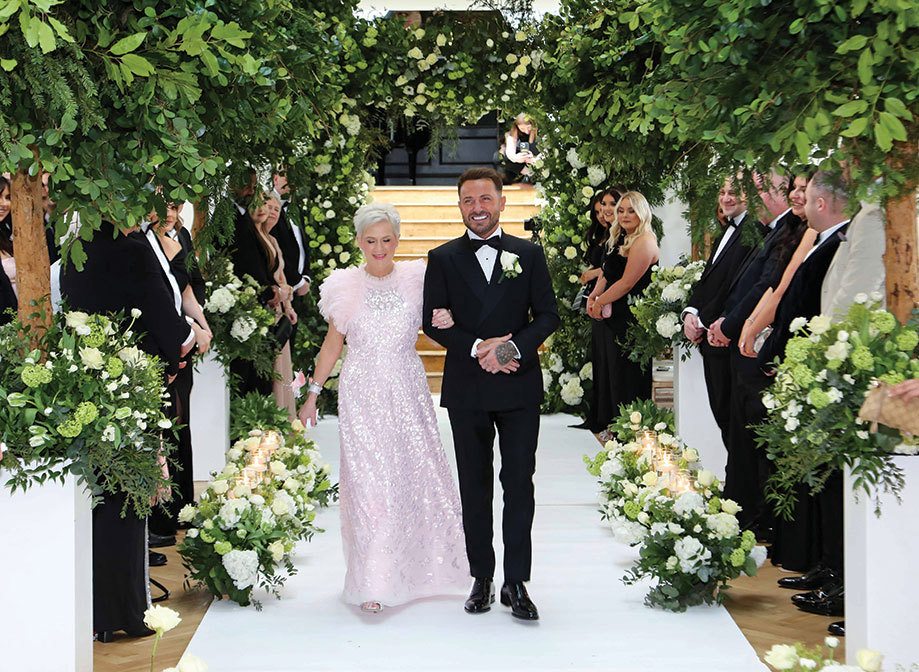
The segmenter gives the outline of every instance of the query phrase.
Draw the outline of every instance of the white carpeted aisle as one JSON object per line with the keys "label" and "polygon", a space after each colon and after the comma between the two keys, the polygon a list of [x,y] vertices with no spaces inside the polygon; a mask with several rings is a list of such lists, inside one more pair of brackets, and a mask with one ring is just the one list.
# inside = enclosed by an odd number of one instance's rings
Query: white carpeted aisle
{"label": "white carpeted aisle", "polygon": [[[643,586],[626,587],[620,580],[636,551],[616,542],[600,520],[595,501],[595,481],[585,470],[580,456],[600,449],[591,433],[566,427],[578,420],[566,415],[543,417],[538,455],[533,577],[528,587],[542,617],[536,624],[519,622],[498,602],[490,613],[473,616],[462,611],[463,596],[430,599],[368,615],[340,600],[344,569],[336,506],[322,512],[317,523],[327,531],[297,548],[299,573],[287,581],[281,601],[262,594],[263,612],[223,602],[213,603],[189,645],[188,652],[204,659],[213,671],[228,672],[469,670],[498,671],[561,670],[617,672],[742,672],[767,670],[724,608],[697,608],[683,614],[671,614],[643,606]],[[336,418],[326,418],[312,433],[337,475],[338,439]],[[446,413],[437,409],[448,457],[453,462],[452,445]],[[500,512],[496,511],[496,543],[500,544]]]}

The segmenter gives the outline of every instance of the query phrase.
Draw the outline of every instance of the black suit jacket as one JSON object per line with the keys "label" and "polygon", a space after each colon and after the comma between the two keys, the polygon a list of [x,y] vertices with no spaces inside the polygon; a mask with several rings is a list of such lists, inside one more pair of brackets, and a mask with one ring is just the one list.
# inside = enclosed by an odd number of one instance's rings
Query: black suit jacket
{"label": "black suit jacket", "polygon": [[821,290],[823,280],[848,227],[847,223],[820,244],[814,252],[799,266],[777,308],[772,332],[759,352],[758,361],[761,367],[769,367],[775,358],[783,358],[786,344],[791,337],[789,330],[792,321],[797,317],[811,318],[821,313]]}
{"label": "black suit jacket", "polygon": [[[496,260],[491,282],[487,282],[466,234],[429,252],[424,287],[423,329],[427,335],[447,348],[440,404],[445,407],[497,411],[539,406],[544,399],[543,384],[537,349],[559,325],[557,304],[542,248],[530,242],[502,233],[502,250],[517,254],[522,271],[517,277],[501,279],[500,255]],[[520,352],[520,367],[511,374],[485,372],[471,353],[474,341],[509,334]],[[433,308],[450,308],[456,325],[443,331],[431,325]]]}
{"label": "black suit jacket", "polygon": [[[744,228],[751,224],[758,225],[748,213],[727,242],[726,247],[713,263],[713,259],[723,237],[727,232],[727,226],[719,238],[712,244],[712,250],[705,268],[686,305],[696,308],[699,312],[699,318],[706,327],[710,325],[721,316],[733,282],[744,260],[753,248],[743,242]],[[716,354],[728,356],[729,348],[712,348],[704,337],[699,347],[703,354]]]}
{"label": "black suit jacket", "polygon": [[234,227],[234,236],[229,251],[235,274],[240,278],[248,273],[262,288],[258,298],[264,303],[270,299],[273,293],[272,288],[276,283],[273,274],[273,269],[270,269],[267,255],[259,238],[254,225],[247,211],[240,213],[237,208]]}
{"label": "black suit jacket", "polygon": [[18,310],[18,301],[12,286],[12,284],[7,275],[0,268],[0,325],[6,324],[12,321],[12,317],[7,312],[8,308],[14,311]]}
{"label": "black suit jacket", "polygon": [[[790,211],[777,221],[774,228],[766,233],[762,247],[752,249],[740,266],[729,289],[729,294],[725,301],[722,315],[724,319],[721,325],[721,330],[729,339],[736,340],[740,336],[744,323],[769,287],[774,287],[780,278],[786,264],[772,263],[785,227],[800,222],[798,217]],[[777,269],[779,277],[775,278]]]}
{"label": "black suit jacket", "polygon": [[161,266],[146,241],[119,234],[114,239],[112,224],[103,223],[102,229],[95,234],[94,238],[83,245],[87,258],[82,271],[78,271],[70,264],[62,271],[61,290],[68,308],[92,313],[109,314],[123,311],[129,320],[132,308],[141,309],[141,315],[135,323],[135,329],[141,336],[140,347],[146,352],[163,360],[168,374],[177,373],[182,344],[189,335],[189,326],[176,312],[173,297],[163,284]]}
{"label": "black suit jacket", "polygon": [[[283,206],[277,223],[270,233],[277,241],[284,259],[284,273],[287,283],[292,287],[299,285],[304,279],[304,274],[308,274],[309,264],[306,254],[306,243],[303,233],[289,211],[290,207],[289,203]],[[301,260],[301,250],[294,232],[293,228],[297,226],[300,239],[304,242],[303,255],[303,275],[299,271]]]}
{"label": "black suit jacket", "polygon": [[178,230],[177,238],[185,255],[187,269],[193,293],[198,303],[203,306],[206,300],[206,285],[200,270],[195,253],[193,244],[190,232],[186,228],[182,227]]}

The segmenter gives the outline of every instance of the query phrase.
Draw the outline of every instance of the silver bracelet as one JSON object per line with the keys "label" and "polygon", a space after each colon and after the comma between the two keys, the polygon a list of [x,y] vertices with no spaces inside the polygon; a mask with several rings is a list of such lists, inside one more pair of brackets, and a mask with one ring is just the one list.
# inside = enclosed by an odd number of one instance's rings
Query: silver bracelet
{"label": "silver bracelet", "polygon": [[322,392],[323,388],[322,386],[312,381],[308,386],[308,393],[314,393],[318,396]]}

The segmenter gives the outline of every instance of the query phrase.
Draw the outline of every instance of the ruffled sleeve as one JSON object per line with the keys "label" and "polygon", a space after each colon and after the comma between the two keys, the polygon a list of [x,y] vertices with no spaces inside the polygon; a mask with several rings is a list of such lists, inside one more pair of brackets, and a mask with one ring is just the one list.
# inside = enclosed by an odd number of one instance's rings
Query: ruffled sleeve
{"label": "ruffled sleeve", "polygon": [[400,292],[404,299],[417,308],[420,316],[423,300],[423,289],[426,264],[422,259],[417,260],[398,262],[398,267],[399,271],[397,276]]}
{"label": "ruffled sleeve", "polygon": [[333,270],[320,287],[320,299],[318,303],[318,308],[322,316],[328,321],[333,322],[337,330],[343,334],[347,333],[350,320],[362,302],[364,286],[361,269],[356,267]]}

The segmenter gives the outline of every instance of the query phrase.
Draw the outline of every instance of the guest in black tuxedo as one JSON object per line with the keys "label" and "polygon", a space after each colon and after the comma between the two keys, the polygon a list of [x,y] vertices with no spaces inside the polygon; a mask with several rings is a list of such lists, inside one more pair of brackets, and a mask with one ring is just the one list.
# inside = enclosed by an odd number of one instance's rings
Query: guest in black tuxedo
{"label": "guest in black tuxedo", "polygon": [[760,218],[765,221],[763,246],[750,249],[731,284],[721,317],[710,326],[718,337],[731,342],[730,355],[732,382],[729,428],[728,455],[724,492],[725,496],[738,502],[743,507],[738,517],[742,527],[752,527],[761,539],[771,540],[768,531],[775,525],[765,503],[764,488],[770,470],[765,452],[758,449],[750,425],[762,422],[766,414],[761,399],[762,391],[771,384],[771,378],[762,373],[755,360],[744,357],[736,346],[743,326],[765,291],[777,285],[788,261],[806,227],[789,206],[789,178],[773,171],[768,175],[754,175],[764,210]]}
{"label": "guest in black tuxedo", "polygon": [[720,190],[719,201],[725,220],[722,235],[713,243],[711,255],[682,315],[685,336],[691,341],[699,344],[710,405],[726,446],[729,442],[731,386],[731,375],[728,342],[712,333],[708,328],[722,315],[731,285],[750,248],[743,240],[744,228],[755,223],[748,222],[746,198],[738,188],[737,180],[727,179]]}
{"label": "guest in black tuxedo", "polygon": [[[290,188],[285,174],[277,173],[273,177],[275,193],[280,204],[280,212],[276,222],[270,228],[270,235],[275,239],[283,257],[285,282],[292,288],[293,296],[291,302],[294,312],[305,313],[307,307],[300,298],[309,293],[311,279],[308,274],[310,266],[308,251],[308,243],[299,221],[299,208],[290,199]],[[293,349],[299,323],[294,321],[289,341]]]}
{"label": "guest in black tuxedo", "polygon": [[[114,225],[105,221],[93,239],[83,245],[87,257],[82,272],[69,265],[62,272],[61,289],[69,308],[90,313],[108,314],[122,312],[129,318],[134,308],[142,311],[132,327],[140,336],[140,346],[146,353],[159,357],[165,365],[168,382],[174,380],[184,356],[190,351],[194,341],[194,333],[175,311],[171,297],[162,285],[160,266],[147,244],[133,236],[115,234]],[[143,625],[143,612],[148,606],[146,529],[145,522],[128,509],[125,518],[120,517],[125,498],[124,493],[104,493],[103,502],[93,510],[93,589],[94,629],[102,641],[111,641],[113,631],[122,630],[135,637],[154,634]]]}
{"label": "guest in black tuxedo", "polygon": [[[492,545],[493,443],[497,429],[502,460],[500,478],[504,492],[503,538],[504,542],[504,583],[500,597],[518,619],[535,620],[539,617],[523,583],[530,579],[532,548],[530,534],[535,507],[533,486],[540,406],[544,398],[538,348],[560,323],[556,302],[542,248],[502,232],[498,221],[505,204],[500,176],[491,168],[472,168],[458,178],[459,205],[468,233],[429,252],[424,290],[423,327],[427,335],[447,348],[440,405],[448,408],[456,451],[468,557],[475,582],[465,609],[472,614],[487,611],[494,600],[495,553]],[[431,326],[434,307],[451,309],[456,325],[442,331]]]}
{"label": "guest in black tuxedo", "polygon": [[0,175],[0,259],[3,267],[0,273],[0,325],[10,322],[13,318],[8,314],[7,309],[18,310],[18,301],[15,283],[15,260],[13,255],[11,209],[10,184],[4,177]]}
{"label": "guest in black tuxedo", "polygon": [[[797,316],[808,319],[821,313],[821,290],[824,277],[846,231],[850,220],[845,213],[848,203],[848,197],[839,177],[827,171],[819,170],[807,185],[805,209],[808,226],[819,233],[816,242],[797,270],[777,309],[773,332],[765,342],[759,354],[759,364],[767,370],[773,369],[775,361],[783,358],[785,346],[790,338],[789,326]],[[809,593],[795,595],[792,599],[802,610],[832,616],[842,615],[844,605],[843,562],[843,487],[842,474],[835,470],[828,478],[822,491],[815,497],[816,515],[819,523],[821,564],[804,576],[780,580],[780,585],[792,588],[816,588]]]}
{"label": "guest in black tuxedo", "polygon": [[[619,348],[610,337],[609,331],[602,321],[591,319],[591,359],[593,371],[592,399],[584,423],[579,426],[596,433],[604,430],[618,411],[610,391],[614,383],[610,375],[610,361],[614,354],[610,350]],[[599,278],[603,276],[603,267],[606,256],[611,222],[615,219],[615,207],[621,197],[622,191],[613,188],[602,191],[595,195],[590,213],[591,224],[586,236],[587,246],[584,261],[588,267],[579,278],[587,296],[591,294]]]}
{"label": "guest in black tuxedo", "polygon": [[634,191],[624,193],[616,206],[610,226],[610,233],[603,265],[603,273],[588,300],[588,315],[603,324],[605,340],[604,346],[606,370],[598,377],[595,368],[594,387],[603,385],[597,396],[604,404],[601,408],[610,414],[606,424],[612,419],[620,404],[628,404],[638,400],[651,398],[651,369],[631,360],[619,343],[635,319],[629,308],[629,300],[639,296],[650,283],[653,264],[660,258],[656,237],[651,227],[651,209],[643,195]]}

